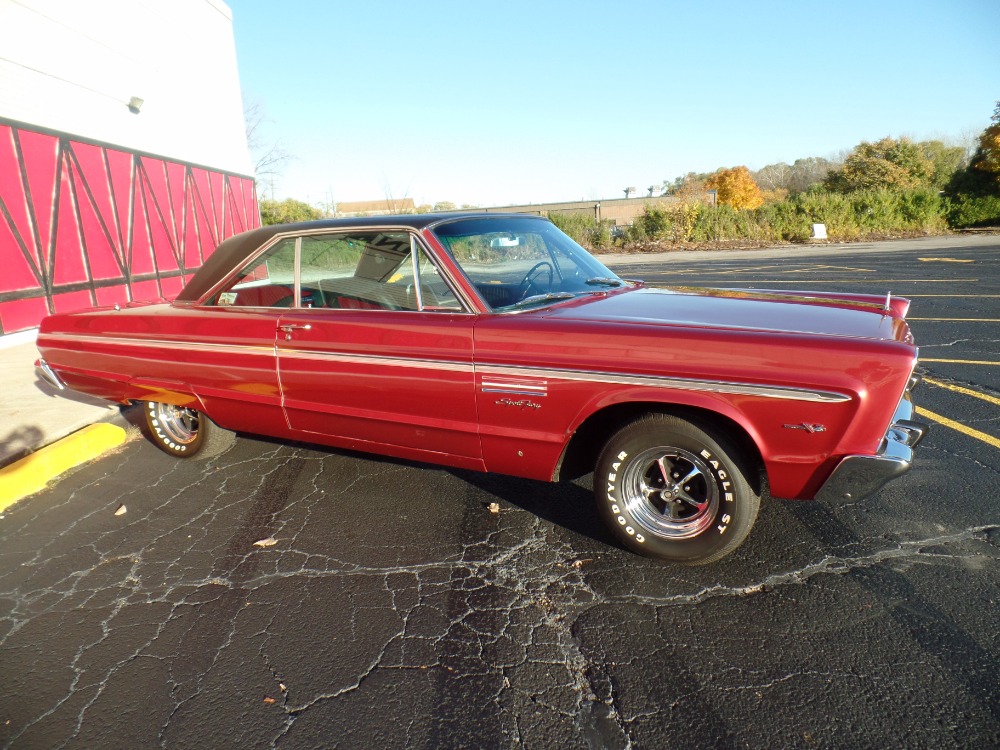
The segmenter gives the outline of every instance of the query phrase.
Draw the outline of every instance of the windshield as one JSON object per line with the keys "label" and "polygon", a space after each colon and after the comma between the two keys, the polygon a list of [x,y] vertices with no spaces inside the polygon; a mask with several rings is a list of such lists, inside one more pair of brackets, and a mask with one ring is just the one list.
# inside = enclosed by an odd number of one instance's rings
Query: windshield
{"label": "windshield", "polygon": [[547,220],[499,215],[492,217],[458,220],[437,226],[434,231],[439,240],[451,254],[488,304],[496,311],[513,310],[548,304],[576,296],[623,285],[623,281]]}

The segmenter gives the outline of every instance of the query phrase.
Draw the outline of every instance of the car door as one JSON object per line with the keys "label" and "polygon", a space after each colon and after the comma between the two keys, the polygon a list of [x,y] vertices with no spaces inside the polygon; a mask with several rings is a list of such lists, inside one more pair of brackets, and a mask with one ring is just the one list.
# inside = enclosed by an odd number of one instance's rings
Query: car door
{"label": "car door", "polygon": [[288,427],[301,433],[341,438],[361,449],[376,449],[380,445],[407,449],[409,455],[434,460],[438,455],[479,459],[481,455],[476,416],[473,361],[473,315],[465,311],[413,235],[397,229],[306,234],[295,238],[298,262],[296,295],[292,306],[279,318],[277,340],[278,375]]}

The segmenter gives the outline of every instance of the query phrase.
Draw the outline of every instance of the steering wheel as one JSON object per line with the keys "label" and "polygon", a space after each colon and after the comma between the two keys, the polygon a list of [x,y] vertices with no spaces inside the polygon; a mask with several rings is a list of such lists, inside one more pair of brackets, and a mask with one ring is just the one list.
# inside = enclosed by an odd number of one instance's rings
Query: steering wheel
{"label": "steering wheel", "polygon": [[547,261],[540,261],[533,266],[525,275],[519,284],[520,290],[518,301],[522,300],[528,297],[532,287],[541,291],[541,287],[537,286],[535,277],[544,270],[548,273],[547,287],[551,290],[554,278],[554,269],[552,264]]}

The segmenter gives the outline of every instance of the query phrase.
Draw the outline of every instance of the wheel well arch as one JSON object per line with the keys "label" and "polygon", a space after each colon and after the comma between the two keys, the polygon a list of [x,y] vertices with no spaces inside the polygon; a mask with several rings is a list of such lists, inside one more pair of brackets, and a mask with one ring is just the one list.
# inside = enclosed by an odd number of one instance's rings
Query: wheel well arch
{"label": "wheel well arch", "polygon": [[742,457],[749,465],[750,475],[746,478],[759,493],[762,481],[766,481],[766,466],[761,453],[754,439],[740,423],[729,417],[713,410],[689,405],[641,401],[614,404],[603,408],[592,414],[580,424],[568,442],[556,467],[552,480],[559,481],[574,479],[585,475],[593,470],[600,452],[612,434],[626,424],[648,413],[658,413],[672,415],[719,434],[735,445]]}

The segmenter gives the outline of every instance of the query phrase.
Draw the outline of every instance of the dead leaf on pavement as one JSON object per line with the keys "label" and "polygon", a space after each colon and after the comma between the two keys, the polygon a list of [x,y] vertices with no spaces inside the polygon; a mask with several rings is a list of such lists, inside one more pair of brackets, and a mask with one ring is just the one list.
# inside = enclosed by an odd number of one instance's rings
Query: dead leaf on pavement
{"label": "dead leaf on pavement", "polygon": [[254,546],[261,547],[268,547],[273,546],[277,544],[277,540],[272,537],[264,538],[253,543]]}

